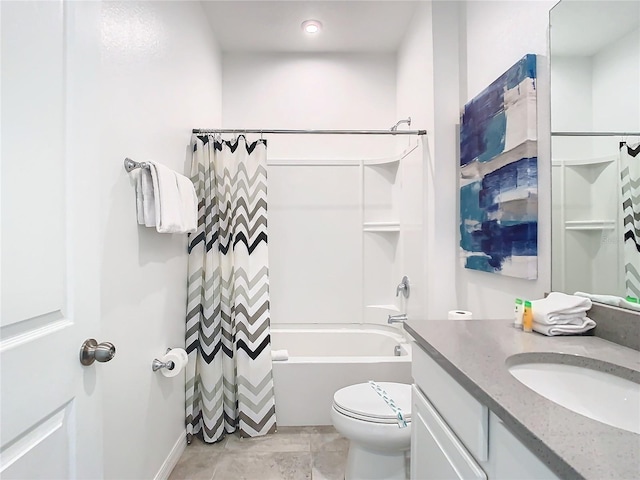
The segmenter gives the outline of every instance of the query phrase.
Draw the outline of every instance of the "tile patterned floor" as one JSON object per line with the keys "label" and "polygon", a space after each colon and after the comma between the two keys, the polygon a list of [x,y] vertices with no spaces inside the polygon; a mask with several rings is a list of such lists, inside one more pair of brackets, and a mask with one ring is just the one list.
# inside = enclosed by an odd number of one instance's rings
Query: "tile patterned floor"
{"label": "tile patterned floor", "polygon": [[348,441],[337,433],[332,426],[319,426],[315,427],[279,427],[276,434],[255,438],[240,438],[237,434],[229,435],[219,443],[211,445],[205,444],[196,438],[187,448],[169,477],[169,480],[333,480],[343,480],[348,448]]}

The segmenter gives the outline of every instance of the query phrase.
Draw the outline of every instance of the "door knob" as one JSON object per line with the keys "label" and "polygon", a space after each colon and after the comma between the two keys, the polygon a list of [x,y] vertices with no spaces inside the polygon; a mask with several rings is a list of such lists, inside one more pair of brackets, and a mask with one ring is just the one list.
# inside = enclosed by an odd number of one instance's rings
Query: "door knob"
{"label": "door knob", "polygon": [[83,366],[88,366],[94,363],[94,361],[102,362],[108,362],[115,356],[116,350],[115,346],[109,342],[102,342],[99,345],[95,339],[87,339],[82,345],[80,352],[80,361]]}

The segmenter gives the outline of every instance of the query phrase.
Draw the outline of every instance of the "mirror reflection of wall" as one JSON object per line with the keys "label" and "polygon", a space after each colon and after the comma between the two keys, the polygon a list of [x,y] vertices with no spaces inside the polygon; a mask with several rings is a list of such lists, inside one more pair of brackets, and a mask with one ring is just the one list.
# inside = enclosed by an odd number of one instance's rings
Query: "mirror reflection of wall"
{"label": "mirror reflection of wall", "polygon": [[635,148],[640,142],[640,1],[595,1],[563,0],[550,12],[551,125],[552,131],[552,284],[553,290],[573,293],[577,291],[640,298],[640,253],[636,244],[640,239],[636,234],[640,226],[640,156]]}

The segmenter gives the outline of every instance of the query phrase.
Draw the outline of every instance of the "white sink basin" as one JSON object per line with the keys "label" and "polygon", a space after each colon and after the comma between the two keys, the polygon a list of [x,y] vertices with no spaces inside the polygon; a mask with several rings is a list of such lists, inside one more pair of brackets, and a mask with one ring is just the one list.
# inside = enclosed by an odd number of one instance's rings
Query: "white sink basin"
{"label": "white sink basin", "polygon": [[[569,355],[544,353],[530,353],[511,356],[507,361],[508,370],[517,380],[544,397],[570,410],[602,423],[632,432],[640,434],[640,373],[597,360]],[[614,370],[622,376],[607,371]],[[587,366],[579,366],[575,363],[582,363]]]}

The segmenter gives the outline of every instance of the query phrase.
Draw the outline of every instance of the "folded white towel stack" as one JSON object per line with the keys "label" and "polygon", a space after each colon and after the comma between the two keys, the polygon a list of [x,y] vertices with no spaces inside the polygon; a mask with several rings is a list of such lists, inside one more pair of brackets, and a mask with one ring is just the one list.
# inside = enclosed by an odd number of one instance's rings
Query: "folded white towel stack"
{"label": "folded white towel stack", "polygon": [[595,327],[596,323],[591,319],[586,316],[586,312],[591,308],[592,304],[590,299],[583,297],[565,294],[558,292],[552,292],[545,299],[535,300],[531,302],[533,315],[533,330],[543,334],[551,336],[556,335],[569,335],[583,333]]}
{"label": "folded white towel stack", "polygon": [[533,325],[533,330],[548,336],[581,334],[595,327],[596,325],[595,321],[585,316],[574,320],[575,323],[558,324],[552,325],[536,323],[534,320]]}
{"label": "folded white towel stack", "polygon": [[196,231],[198,202],[194,187],[191,180],[156,162],[147,162],[149,169],[140,168],[136,181],[136,195],[137,217],[138,223],[150,227],[155,227],[159,233],[190,233]]}

